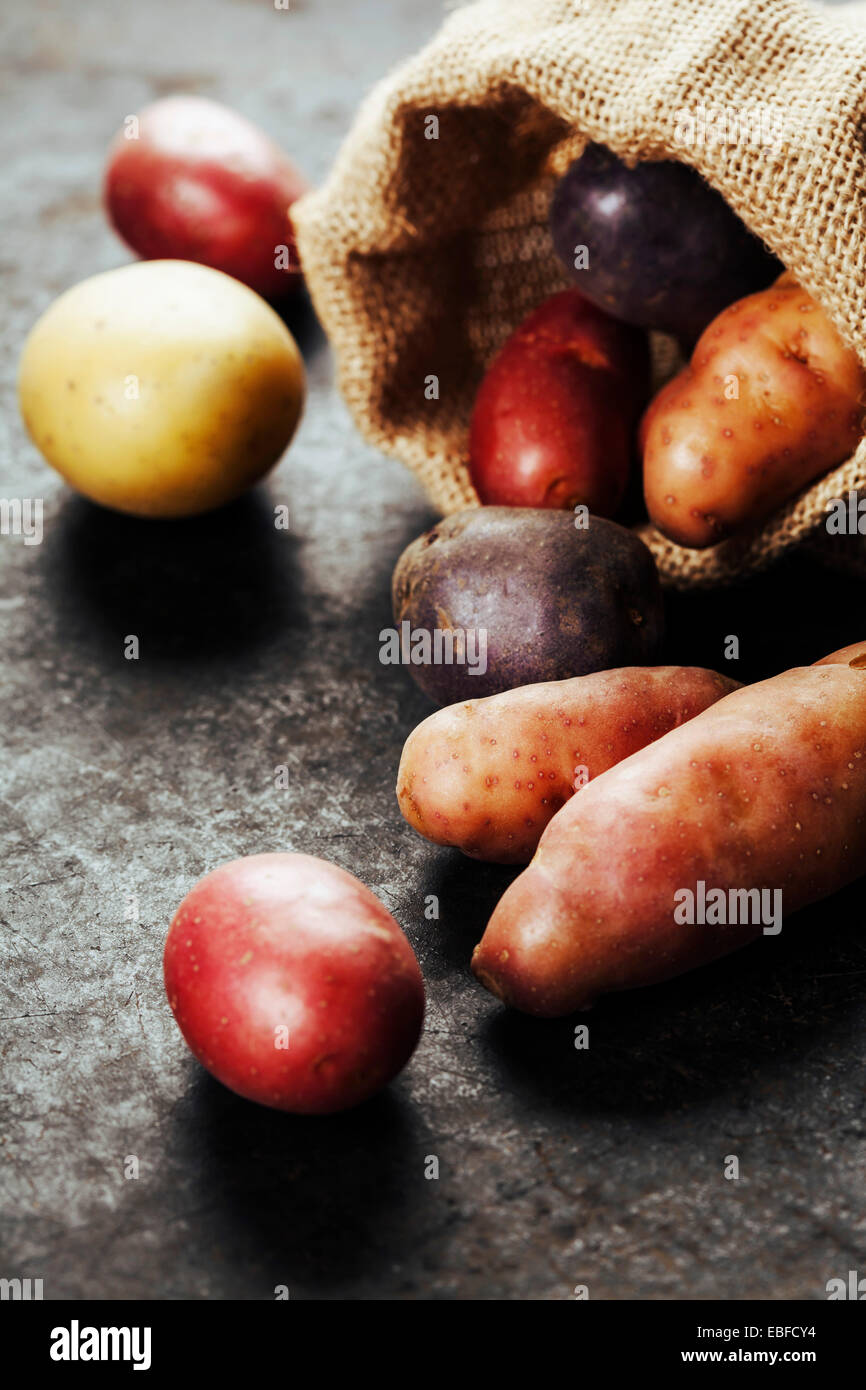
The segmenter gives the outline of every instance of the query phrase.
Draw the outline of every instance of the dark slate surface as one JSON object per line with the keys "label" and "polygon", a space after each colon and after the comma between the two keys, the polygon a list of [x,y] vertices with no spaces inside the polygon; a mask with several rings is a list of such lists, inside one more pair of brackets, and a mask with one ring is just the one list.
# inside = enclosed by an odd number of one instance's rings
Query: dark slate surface
{"label": "dark slate surface", "polygon": [[[402,739],[430,707],[403,672],[379,665],[377,633],[389,621],[388,580],[396,555],[433,518],[409,476],[359,441],[333,388],[330,355],[307,309],[294,312],[312,386],[300,437],[266,489],[216,517],[166,528],[113,517],[72,497],[24,439],[13,404],[18,348],[35,316],[68,284],[127,259],[100,217],[98,190],[104,147],[123,117],[159,94],[189,89],[234,103],[277,135],[316,180],[324,174],[363,91],[437,26],[438,10],[417,0],[293,0],[288,15],[259,0],[154,0],[138,5],[5,0],[1,18],[4,320],[1,496],[44,496],[47,526],[41,547],[0,538],[0,786],[4,838],[1,933],[3,1276],[42,1277],[47,1298],[270,1298],[281,1283],[297,1298],[569,1298],[579,1282],[596,1298],[823,1298],[827,1278],[866,1266],[863,1204],[866,956],[862,887],[854,887],[750,951],[676,983],[602,1004],[591,1017],[591,1050],[573,1049],[573,1021],[543,1023],[507,1014],[470,977],[467,958],[508,875],[428,846],[401,823],[392,791]],[[388,1092],[353,1114],[312,1122],[265,1111],[240,1101],[208,1078],[186,1052],[162,995],[160,956],[166,925],[180,897],[205,870],[238,855],[286,847],[322,855],[360,875],[392,909],[415,944],[430,991],[426,1032],[412,1064]],[[671,601],[669,659],[720,665],[725,634],[740,635],[739,677],[751,680],[864,636],[865,586],[801,560],[733,594]],[[270,507],[290,505],[291,535],[273,530]],[[141,661],[123,660],[123,637],[140,635]],[[290,790],[273,790],[273,766],[291,766]],[[426,894],[440,895],[441,921],[424,921]],[[722,1178],[727,1154],[740,1156],[740,1181]],[[440,1180],[424,1180],[425,1156],[439,1156]],[[124,1180],[124,1156],[139,1156],[140,1178]]]}

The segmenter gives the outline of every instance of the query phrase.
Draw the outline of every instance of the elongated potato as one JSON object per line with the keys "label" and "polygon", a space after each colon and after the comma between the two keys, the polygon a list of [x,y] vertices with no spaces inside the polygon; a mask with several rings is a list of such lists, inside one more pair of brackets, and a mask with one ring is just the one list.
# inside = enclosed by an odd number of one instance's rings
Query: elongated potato
{"label": "elongated potato", "polygon": [[527,863],[549,821],[578,788],[671,729],[688,720],[738,687],[739,683],[706,669],[683,667],[628,667],[536,684],[441,709],[419,724],[405,744],[398,773],[397,794],[403,816],[419,833],[438,844],[457,847],[471,857],[504,863]]}
{"label": "elongated potato", "polygon": [[663,389],[650,406],[641,427],[645,500],[651,519],[664,534],[682,546],[707,547],[762,519],[805,486],[853,454],[863,432],[863,401],[866,373],[818,304],[786,273],[771,288],[730,305],[703,331],[689,364]]}
{"label": "elongated potato", "polygon": [[587,1006],[600,994],[658,982],[705,963],[780,927],[778,908],[786,916],[854,880],[866,866],[866,641],[817,663],[738,690],[593,781],[550,822],[533,860],[500,900],[473,958],[473,970],[484,985],[509,1005],[538,1016],[559,1016]]}

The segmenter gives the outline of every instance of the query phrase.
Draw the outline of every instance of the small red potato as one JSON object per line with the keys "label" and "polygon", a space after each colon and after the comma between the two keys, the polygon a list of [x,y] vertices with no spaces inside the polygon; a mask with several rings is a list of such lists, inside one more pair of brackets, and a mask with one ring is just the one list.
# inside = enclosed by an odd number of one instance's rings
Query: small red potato
{"label": "small red potato", "polygon": [[[735,692],[591,782],[555,816],[542,837],[533,861],[502,897],[473,956],[472,968],[481,982],[508,1005],[538,1016],[560,1016],[591,1005],[598,995],[663,981],[743,946],[766,930],[776,935],[782,921],[769,926],[763,915],[771,906],[786,916],[857,879],[866,865],[866,641],[808,668],[798,668]],[[723,909],[689,914],[688,903],[710,902],[710,892],[723,900]]]}
{"label": "small red potato", "polygon": [[663,390],[650,406],[640,432],[643,445],[644,491],[648,513],[659,530],[680,545],[696,548],[709,546],[764,518],[802,488],[844,460],[854,451],[863,432],[863,396],[866,374],[819,305],[786,273],[771,288],[734,303],[714,320],[699,339],[690,362]]}
{"label": "small red potato", "polygon": [[470,431],[470,469],[482,503],[503,506],[570,509],[580,503],[604,518],[614,515],[622,499],[634,450],[634,427],[648,393],[649,359],[645,333],[611,318],[574,289],[551,297],[525,319],[502,347],[485,376],[475,402]]}
{"label": "small red potato", "polygon": [[437,844],[457,847],[470,857],[510,864],[528,863],[549,820],[581,786],[739,687],[737,682],[706,669],[677,667],[629,667],[523,687],[441,709],[422,722],[407,739],[398,771],[397,794],[403,817],[421,834]]}
{"label": "small red potato", "polygon": [[299,263],[287,209],[308,187],[300,172],[267,135],[235,111],[202,97],[177,95],[153,103],[140,113],[136,123],[118,133],[110,149],[104,184],[104,199],[108,216],[119,235],[141,259],[178,259],[195,261],[227,273],[269,299],[281,297],[300,283]]}
{"label": "small red potato", "polygon": [[164,960],[165,988],[174,1017],[191,1051],[218,1080],[244,1098],[298,1114],[325,1114],[357,1105],[381,1089],[406,1064],[418,1041],[424,1014],[424,983],[409,941],[376,896],[350,874],[322,860],[301,854],[275,853],[247,857],[221,866],[198,882],[177,909],[166,940]]}

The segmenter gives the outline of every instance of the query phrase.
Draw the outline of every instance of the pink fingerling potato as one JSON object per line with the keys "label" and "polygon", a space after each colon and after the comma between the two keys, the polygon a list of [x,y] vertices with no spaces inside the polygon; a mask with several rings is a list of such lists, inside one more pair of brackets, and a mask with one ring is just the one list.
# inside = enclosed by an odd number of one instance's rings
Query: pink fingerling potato
{"label": "pink fingerling potato", "polygon": [[160,100],[140,111],[137,128],[119,131],[110,148],[104,183],[104,201],[111,222],[120,236],[141,259],[178,259],[198,262],[229,274],[268,299],[278,299],[300,283],[299,262],[287,209],[308,188],[305,179],[278,146],[261,130],[238,113],[218,103],[196,96],[177,95]]}
{"label": "pink fingerling potato", "polygon": [[862,436],[866,374],[821,307],[786,273],[770,288],[732,304],[707,327],[695,347],[691,362],[666,386],[649,407],[641,427],[645,500],[652,522],[669,538],[685,547],[704,548],[762,520],[802,488],[851,456]]}
{"label": "pink fingerling potato", "polygon": [[784,918],[862,875],[866,857],[866,642],[808,666],[736,691],[591,782],[555,816],[542,837],[533,861],[502,897],[473,956],[472,968],[481,982],[507,1004],[531,1014],[556,1017],[590,1005],[599,995],[663,981],[741,947],[764,931],[748,912],[722,923],[678,920],[676,906],[683,889],[698,897],[700,883],[723,893],[780,890]]}
{"label": "pink fingerling potato", "polygon": [[417,961],[406,937],[376,896],[349,873],[322,860],[301,854],[275,853],[248,857],[223,865],[200,880],[181,903],[170,926],[164,953],[165,990],[177,1023],[192,1053],[218,1080],[244,1098],[297,1114],[323,1114],[353,1107],[377,1092],[402,1069],[416,1046],[423,1021],[424,987]]}
{"label": "pink fingerling potato", "polygon": [[857,670],[866,666],[866,643],[855,643],[841,649],[814,663],[816,666],[831,665],[845,665]]}
{"label": "pink fingerling potato", "polygon": [[502,863],[527,863],[548,823],[579,787],[737,688],[738,683],[709,670],[682,667],[627,667],[556,681],[535,684],[441,709],[422,722],[407,739],[398,771],[397,796],[405,820],[434,843],[457,847],[471,857]]}
{"label": "pink fingerling potato", "polygon": [[599,516],[613,517],[622,499],[634,451],[634,427],[647,396],[649,373],[648,346],[644,332],[613,319],[575,290],[566,290],[546,300],[523,321],[499,351],[482,382],[474,405],[470,433],[470,467],[473,481],[483,504],[502,506],[569,509],[580,503]]}

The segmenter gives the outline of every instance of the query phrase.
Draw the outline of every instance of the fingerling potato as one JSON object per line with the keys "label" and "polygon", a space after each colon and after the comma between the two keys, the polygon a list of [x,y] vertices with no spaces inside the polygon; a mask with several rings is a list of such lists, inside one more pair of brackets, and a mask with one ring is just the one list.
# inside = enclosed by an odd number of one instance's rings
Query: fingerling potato
{"label": "fingerling potato", "polygon": [[592,779],[737,688],[739,683],[709,670],[683,667],[629,667],[527,686],[441,709],[422,722],[407,739],[398,771],[397,796],[403,816],[421,835],[438,844],[457,847],[471,857],[502,863],[527,863],[549,821],[574,793]]}
{"label": "fingerling potato", "polygon": [[[764,892],[785,917],[862,875],[866,858],[866,642],[845,654],[738,690],[592,781],[551,820],[531,863],[502,897],[474,954],[473,970],[483,984],[507,1004],[534,1015],[559,1016],[590,1005],[599,995],[665,980],[747,944],[766,929]],[[714,911],[689,915],[688,902],[708,901],[712,891]]]}
{"label": "fingerling potato", "polygon": [[786,273],[771,288],[730,305],[707,327],[697,344],[690,363],[651,404],[642,427],[645,500],[650,517],[663,534],[683,546],[703,549],[761,521],[804,487],[852,455],[862,435],[866,372],[819,305]]}

